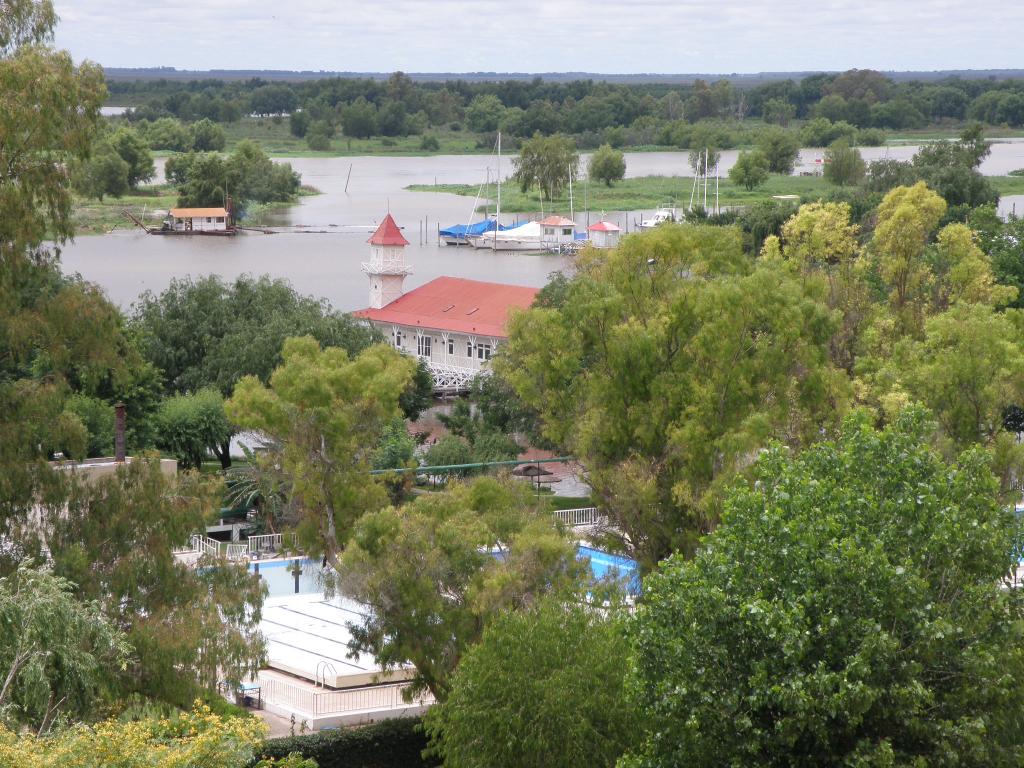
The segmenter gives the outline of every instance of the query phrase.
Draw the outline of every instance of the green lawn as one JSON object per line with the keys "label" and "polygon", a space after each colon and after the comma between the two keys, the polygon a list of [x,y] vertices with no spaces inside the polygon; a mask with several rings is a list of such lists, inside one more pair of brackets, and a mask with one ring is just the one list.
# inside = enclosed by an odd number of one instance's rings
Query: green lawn
{"label": "green lawn", "polygon": [[[592,211],[647,211],[670,203],[678,207],[688,207],[693,183],[692,177],[670,176],[647,176],[623,180],[613,186],[577,184],[574,188],[574,204],[577,211],[588,207]],[[719,183],[719,199],[722,206],[750,205],[780,195],[796,195],[806,201],[826,196],[837,188],[820,177],[809,177],[772,175],[765,185],[751,192],[723,178]],[[543,209],[537,189],[524,193],[516,186],[506,184],[502,189],[502,211],[510,213],[569,212],[568,194],[554,200],[543,200]],[[464,196],[476,196],[479,186],[474,184],[443,184],[439,185],[412,185],[406,188],[413,191],[452,193]],[[1001,195],[1024,194],[1024,177],[1003,176],[989,178]],[[714,192],[712,181],[708,193],[708,207],[713,204]],[[703,202],[703,193],[698,198]]]}
{"label": "green lawn", "polygon": [[[144,186],[120,198],[106,197],[101,201],[94,199],[75,196],[73,204],[72,215],[76,235],[106,234],[116,228],[132,228],[136,226],[122,212],[127,209],[140,220],[145,213],[145,224],[156,226],[163,218],[163,213],[177,204],[177,193],[171,184]],[[266,203],[249,205],[241,224],[259,224],[264,214],[270,211],[286,207],[292,203]],[[298,197],[320,194],[318,189],[304,185],[300,190]],[[157,216],[153,215],[154,210],[161,213]]]}

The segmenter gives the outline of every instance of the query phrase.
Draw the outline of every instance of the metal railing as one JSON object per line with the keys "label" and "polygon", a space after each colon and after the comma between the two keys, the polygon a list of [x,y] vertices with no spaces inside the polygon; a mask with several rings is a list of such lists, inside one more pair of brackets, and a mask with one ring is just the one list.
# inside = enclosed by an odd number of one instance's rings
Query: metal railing
{"label": "metal railing", "polygon": [[375,711],[407,708],[413,706],[426,706],[435,702],[430,692],[422,694],[411,702],[406,702],[402,694],[409,684],[402,683],[338,690],[324,690],[312,689],[271,678],[259,678],[264,701],[294,710],[298,713],[314,717],[361,711]]}
{"label": "metal railing", "polygon": [[604,516],[599,513],[598,508],[594,507],[584,507],[554,511],[554,515],[566,525],[570,527],[574,527],[595,526],[604,521]]}
{"label": "metal railing", "polygon": [[204,535],[196,534],[191,537],[192,549],[198,553],[219,557],[221,553],[221,543],[216,540]]}
{"label": "metal railing", "polygon": [[276,553],[287,547],[289,548],[294,547],[294,534],[273,533],[251,536],[247,539],[248,554]]}

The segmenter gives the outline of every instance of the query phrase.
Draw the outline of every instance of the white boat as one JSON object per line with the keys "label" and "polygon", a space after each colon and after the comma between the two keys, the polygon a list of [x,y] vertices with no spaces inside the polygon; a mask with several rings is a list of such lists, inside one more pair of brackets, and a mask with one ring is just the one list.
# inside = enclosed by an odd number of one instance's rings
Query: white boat
{"label": "white boat", "polygon": [[650,218],[640,221],[636,226],[640,229],[652,229],[663,224],[679,222],[683,221],[683,216],[678,212],[676,208],[662,207],[657,210]]}
{"label": "white boat", "polygon": [[492,231],[468,240],[474,248],[500,251],[541,251],[546,249],[542,233],[542,228],[540,222],[528,222],[519,226],[501,231]]}

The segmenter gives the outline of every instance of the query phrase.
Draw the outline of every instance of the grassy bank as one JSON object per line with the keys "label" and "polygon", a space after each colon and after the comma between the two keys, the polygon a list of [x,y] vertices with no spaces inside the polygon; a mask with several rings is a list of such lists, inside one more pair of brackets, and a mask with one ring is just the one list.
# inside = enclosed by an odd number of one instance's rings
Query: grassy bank
{"label": "grassy bank", "polygon": [[[75,196],[72,213],[76,235],[106,234],[116,229],[130,229],[136,226],[122,213],[126,208],[136,217],[144,220],[147,225],[154,226],[159,224],[167,210],[177,205],[177,192],[171,184],[144,186],[121,198],[105,197],[102,201]],[[294,203],[276,203],[252,204],[246,209],[241,224],[258,224],[268,212],[283,209]],[[321,194],[316,188],[304,185],[300,189],[298,197]]]}
{"label": "grassy bank", "polygon": [[[577,210],[588,208],[592,211],[645,211],[669,204],[684,207],[689,205],[693,181],[692,177],[672,176],[647,176],[623,180],[613,186],[577,184],[574,189],[574,203]],[[723,178],[719,184],[719,199],[722,206],[747,205],[768,200],[777,195],[796,195],[804,199],[814,199],[828,195],[837,188],[820,177],[781,176],[773,175],[765,185],[751,192]],[[569,210],[568,194],[553,200],[542,201],[537,189],[523,193],[517,186],[505,185],[502,189],[502,211],[510,213],[537,213],[542,210],[564,212]],[[443,192],[472,197],[477,194],[478,185],[460,184],[410,185],[407,190],[428,192]],[[989,178],[1001,195],[1024,194],[1024,177],[1003,176]],[[714,196],[713,185],[709,185],[708,200],[710,206]]]}
{"label": "grassy bank", "polygon": [[268,154],[278,157],[324,157],[370,155],[424,155],[489,153],[490,149],[478,149],[476,135],[469,132],[439,131],[433,134],[438,140],[439,148],[434,151],[427,151],[420,148],[422,136],[394,137],[376,137],[368,139],[352,139],[340,135],[333,138],[328,151],[310,151],[305,138],[297,138],[291,134],[288,119],[246,117],[237,122],[224,125],[227,142],[226,151],[230,152],[239,141],[246,139],[256,141]]}
{"label": "grassy bank", "polygon": [[164,212],[177,204],[177,194],[172,185],[153,185],[140,188],[120,198],[106,197],[101,201],[90,198],[75,197],[73,206],[72,217],[77,235],[103,234],[118,228],[132,228],[136,226],[122,214],[123,209],[128,209],[137,217],[142,218],[145,213],[147,223],[156,225],[157,219],[151,215],[155,211]]}

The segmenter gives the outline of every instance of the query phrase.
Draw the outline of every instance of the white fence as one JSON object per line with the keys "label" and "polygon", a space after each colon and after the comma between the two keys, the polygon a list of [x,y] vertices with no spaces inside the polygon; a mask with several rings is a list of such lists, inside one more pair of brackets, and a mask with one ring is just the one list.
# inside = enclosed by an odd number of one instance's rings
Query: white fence
{"label": "white fence", "polygon": [[250,536],[247,541],[248,551],[248,555],[280,552],[284,548],[294,548],[294,534],[290,534],[274,533],[254,536]]}
{"label": "white fence", "polygon": [[189,552],[194,552],[215,557],[225,557],[230,560],[241,560],[261,555],[277,553],[285,549],[294,547],[294,534],[286,534],[276,533],[249,537],[246,542],[234,542],[230,543],[220,542],[208,536],[195,533],[191,538],[187,547],[175,549],[175,554],[183,554]]}
{"label": "white fence", "polygon": [[401,694],[409,685],[405,683],[329,691],[313,689],[270,678],[258,679],[264,701],[313,717],[318,717],[360,711],[378,711],[430,705],[435,701],[429,692],[422,694],[411,702],[406,702]]}
{"label": "white fence", "polygon": [[570,527],[578,527],[595,526],[603,522],[605,518],[601,515],[596,507],[586,507],[582,508],[578,508],[554,511],[555,516],[565,524]]}

